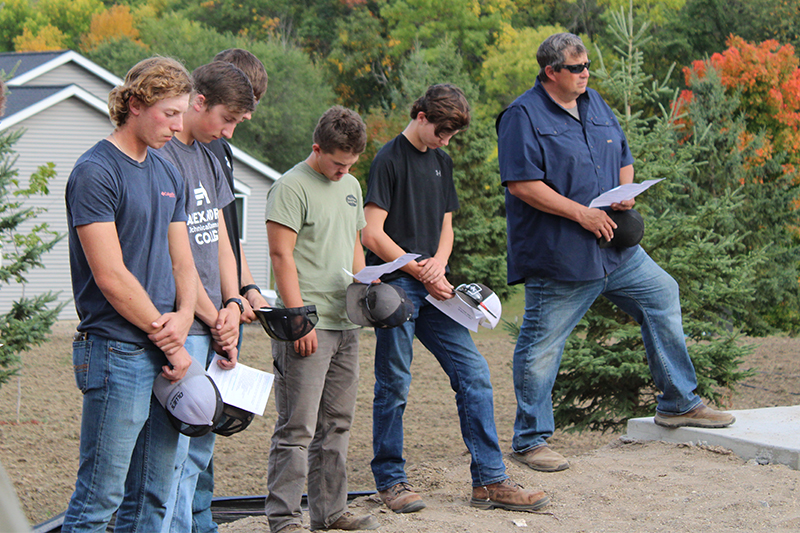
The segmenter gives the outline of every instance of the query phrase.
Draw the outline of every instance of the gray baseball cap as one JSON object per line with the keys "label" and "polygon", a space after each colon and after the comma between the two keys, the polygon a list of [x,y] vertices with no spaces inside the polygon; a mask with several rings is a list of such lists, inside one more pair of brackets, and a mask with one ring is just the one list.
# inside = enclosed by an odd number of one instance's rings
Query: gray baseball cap
{"label": "gray baseball cap", "polygon": [[160,374],[156,378],[153,388],[153,392],[159,402],[167,411],[168,417],[173,425],[180,433],[192,437],[202,436],[210,432],[218,423],[222,415],[224,405],[219,391],[212,379],[206,373],[202,365],[193,359],[191,364],[184,377],[174,384]]}
{"label": "gray baseball cap", "polygon": [[353,283],[348,286],[346,294],[346,309],[348,317],[354,324],[368,327],[389,328],[400,326],[412,317],[414,310],[413,304],[403,289],[387,283],[369,284]]}

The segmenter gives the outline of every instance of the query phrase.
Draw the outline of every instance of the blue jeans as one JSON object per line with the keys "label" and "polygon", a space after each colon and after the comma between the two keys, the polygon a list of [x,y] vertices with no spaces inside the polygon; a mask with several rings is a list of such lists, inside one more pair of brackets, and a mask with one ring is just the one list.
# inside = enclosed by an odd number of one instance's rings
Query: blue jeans
{"label": "blue jeans", "polygon": [[[192,528],[191,533],[217,533],[218,529],[217,525],[213,520],[211,508],[213,502],[214,482],[214,477],[213,456],[212,456],[206,469],[199,473],[195,489],[194,498],[192,502]],[[237,361],[241,361],[241,350],[243,335],[243,324],[239,325],[239,340],[237,345],[238,357]],[[206,367],[211,364],[213,353],[209,353],[209,358]]]}
{"label": "blue jeans", "polygon": [[[171,489],[170,499],[167,504],[166,518],[160,531],[164,533],[188,533],[192,531],[193,523],[193,502],[199,474],[206,470],[212,457],[216,435],[211,433],[198,437],[189,437],[181,434],[172,470]],[[211,335],[189,335],[184,346],[194,360],[198,361],[206,368],[213,358],[214,352],[211,348]]]}
{"label": "blue jeans", "polygon": [[155,348],[141,348],[132,344],[88,334],[87,339],[73,342],[73,360],[76,382],[83,395],[80,447],[80,461],[76,486],[65,515],[62,532],[104,532],[113,512],[117,512],[115,532],[148,532],[159,531],[165,515],[165,509],[179,434],[171,425],[164,409],[152,394],[152,384],[167,360],[161,351]]}
{"label": "blue jeans", "polygon": [[700,404],[701,400],[694,392],[697,386],[695,371],[686,347],[682,324],[678,283],[653,261],[640,246],[633,256],[616,270],[602,279],[582,282],[563,282],[545,278],[527,278],[525,284],[525,314],[512,361],[517,408],[512,447],[519,454],[544,445],[555,429],[551,394],[568,336],[596,299],[602,294],[640,324],[648,364],[656,386],[660,391],[657,410],[665,414],[684,414]]}
{"label": "blue jeans", "polygon": [[192,507],[192,529],[191,533],[216,533],[218,530],[218,526],[213,520],[211,508],[213,502],[214,482],[214,462],[212,456],[207,468],[198,475]]}
{"label": "blue jeans", "polygon": [[403,289],[414,304],[414,314],[411,320],[399,327],[388,329],[376,328],[375,383],[373,409],[373,458],[371,465],[377,488],[380,492],[407,480],[404,469],[403,448],[403,416],[411,383],[412,343],[414,334],[436,358],[449,378],[451,387],[456,394],[456,401],[461,427],[462,437],[471,455],[471,473],[473,486],[483,486],[498,482],[507,478],[495,426],[492,388],[488,364],[476,347],[468,330],[445,315],[425,299],[428,293],[423,284],[416,280],[405,276],[389,283]]}

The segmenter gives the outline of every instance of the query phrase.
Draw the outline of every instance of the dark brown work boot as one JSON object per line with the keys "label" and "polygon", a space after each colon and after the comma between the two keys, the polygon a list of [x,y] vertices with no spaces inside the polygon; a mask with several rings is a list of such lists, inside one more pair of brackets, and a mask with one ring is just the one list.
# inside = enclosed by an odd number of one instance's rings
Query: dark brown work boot
{"label": "dark brown work boot", "polygon": [[654,423],[662,427],[673,428],[685,427],[718,428],[727,427],[735,422],[735,417],[728,413],[712,409],[701,403],[697,407],[682,415],[668,415],[657,412],[654,418]]}
{"label": "dark brown work boot", "polygon": [[549,503],[549,498],[544,492],[527,490],[510,479],[486,486],[473,488],[472,498],[469,505],[483,510],[500,509],[515,511],[536,511]]}
{"label": "dark brown work boot", "polygon": [[396,513],[408,513],[418,511],[426,507],[419,494],[411,490],[411,486],[405,482],[401,482],[383,491],[379,491],[379,495],[384,504]]}

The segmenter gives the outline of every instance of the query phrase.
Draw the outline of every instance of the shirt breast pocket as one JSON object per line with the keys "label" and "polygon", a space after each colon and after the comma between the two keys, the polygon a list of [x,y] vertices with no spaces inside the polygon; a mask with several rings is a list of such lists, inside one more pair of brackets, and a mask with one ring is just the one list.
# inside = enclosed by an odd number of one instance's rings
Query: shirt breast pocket
{"label": "shirt breast pocket", "polygon": [[590,121],[592,125],[592,136],[600,146],[604,146],[616,150],[620,149],[623,138],[615,120],[610,117],[600,117],[592,117]]}

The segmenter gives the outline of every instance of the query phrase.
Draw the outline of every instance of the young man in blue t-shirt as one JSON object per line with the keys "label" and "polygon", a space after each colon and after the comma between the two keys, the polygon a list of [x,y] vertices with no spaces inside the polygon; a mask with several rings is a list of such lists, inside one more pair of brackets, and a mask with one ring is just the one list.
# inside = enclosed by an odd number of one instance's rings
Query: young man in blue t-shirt
{"label": "young man in blue t-shirt", "polygon": [[78,479],[62,525],[62,532],[104,531],[114,511],[119,530],[158,531],[163,521],[179,434],[168,420],[165,412],[150,391],[159,372],[172,381],[181,379],[192,361],[184,346],[194,312],[197,295],[197,278],[187,237],[184,181],[175,168],[151,149],[160,147],[182,128],[182,117],[187,107],[192,83],[184,67],[174,60],[158,57],[141,61],[128,72],[123,85],[111,90],[108,107],[115,130],[79,158],[68,179],[66,197],[71,270],[74,298],[80,321],[73,345],[73,359],[76,382],[83,394],[83,402]]}

